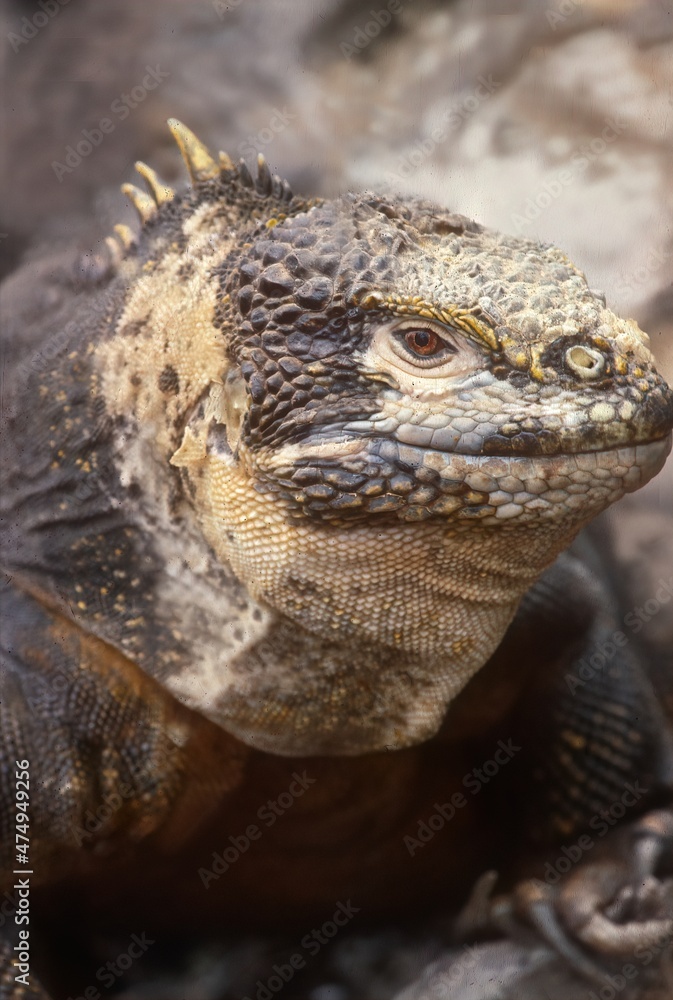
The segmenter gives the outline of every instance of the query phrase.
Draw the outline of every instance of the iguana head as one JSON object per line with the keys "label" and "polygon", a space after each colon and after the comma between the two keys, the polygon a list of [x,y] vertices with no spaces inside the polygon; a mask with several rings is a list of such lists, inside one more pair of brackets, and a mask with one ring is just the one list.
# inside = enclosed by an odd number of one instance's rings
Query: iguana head
{"label": "iguana head", "polygon": [[650,477],[665,453],[673,414],[671,391],[655,370],[646,333],[606,309],[604,297],[590,290],[583,275],[558,249],[501,235],[434,206],[358,194],[310,208],[258,235],[223,275],[224,318],[231,361],[221,398],[239,400],[240,408],[224,420],[230,451],[260,491],[272,490],[294,521],[346,528],[365,521],[376,527],[441,520],[443,527],[542,529],[552,534],[592,515]]}
{"label": "iguana head", "polygon": [[[494,232],[438,206],[364,193],[326,202],[294,199],[262,164],[257,182],[225,157],[219,169],[189,132],[177,130],[195,182],[190,199],[161,205],[146,237],[142,281],[127,301],[119,330],[142,320],[148,333],[136,343],[140,387],[124,400],[117,381],[108,379],[107,398],[138,415],[166,465],[180,470],[189,515],[223,565],[230,566],[259,605],[293,628],[298,651],[306,644],[322,649],[315,668],[267,671],[242,654],[217,716],[246,740],[280,752],[355,752],[422,739],[437,728],[448,703],[497,646],[525,589],[588,520],[659,471],[670,448],[673,398],[636,323],[615,316],[560,249]],[[373,686],[378,730],[352,693]],[[131,341],[120,337],[112,349],[128,354]],[[325,649],[343,651],[341,658],[327,664]]]}

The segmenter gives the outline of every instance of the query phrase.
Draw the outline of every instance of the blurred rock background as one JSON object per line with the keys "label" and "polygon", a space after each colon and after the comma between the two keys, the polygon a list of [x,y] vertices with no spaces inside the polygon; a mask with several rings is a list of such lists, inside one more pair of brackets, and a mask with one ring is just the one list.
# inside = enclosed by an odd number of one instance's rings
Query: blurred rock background
{"label": "blurred rock background", "polygon": [[[619,313],[634,317],[650,334],[663,371],[673,381],[673,14],[666,0],[388,0],[161,0],[98,2],[92,0],[3,0],[0,17],[3,46],[3,147],[0,249],[2,274],[9,274],[25,260],[55,260],[65,247],[93,248],[118,221],[136,222],[119,191],[119,183],[133,179],[133,161],[146,159],[172,184],[184,178],[182,165],[164,122],[171,115],[184,120],[208,145],[251,160],[257,150],[302,193],[332,194],[347,188],[387,188],[432,198],[493,227],[560,244]],[[621,503],[602,523],[615,541],[625,607],[640,606],[673,571],[673,473],[670,465],[647,489]],[[342,973],[312,989],[311,1000],[390,997],[410,979],[405,940],[367,946],[348,962],[368,968],[367,985],[348,986]],[[124,996],[217,998],[237,995],[215,958],[198,981],[190,970],[181,992],[167,992],[167,983],[135,988]],[[670,648],[673,631],[673,601],[654,615],[648,631],[660,655]],[[400,969],[373,974],[378,949],[390,959],[391,946]],[[113,126],[85,156],[87,137],[106,117]],[[426,941],[411,964],[416,970],[436,954]],[[288,987],[283,996],[309,996]]]}

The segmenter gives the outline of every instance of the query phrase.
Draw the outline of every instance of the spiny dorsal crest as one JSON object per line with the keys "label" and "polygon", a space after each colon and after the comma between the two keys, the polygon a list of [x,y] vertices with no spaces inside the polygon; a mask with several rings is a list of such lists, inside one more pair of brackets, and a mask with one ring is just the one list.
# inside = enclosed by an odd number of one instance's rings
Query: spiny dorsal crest
{"label": "spiny dorsal crest", "polygon": [[[293,194],[288,182],[277,175],[272,175],[262,153],[257,156],[257,175],[254,179],[243,158],[236,164],[225,152],[220,151],[216,161],[207,148],[186,126],[172,117],[168,123],[187,168],[193,190],[198,190],[199,186],[218,179],[227,184],[238,184],[264,198],[272,198],[279,202],[288,203],[293,199]],[[142,227],[156,218],[160,208],[174,199],[176,195],[175,190],[162,182],[154,170],[141,160],[134,165],[136,170],[146,183],[149,193],[129,183],[122,184],[121,190],[130,200],[137,212]],[[115,235],[107,237],[105,241],[111,256],[111,261],[114,266],[137,245],[137,238],[128,226],[119,224],[113,227]]]}

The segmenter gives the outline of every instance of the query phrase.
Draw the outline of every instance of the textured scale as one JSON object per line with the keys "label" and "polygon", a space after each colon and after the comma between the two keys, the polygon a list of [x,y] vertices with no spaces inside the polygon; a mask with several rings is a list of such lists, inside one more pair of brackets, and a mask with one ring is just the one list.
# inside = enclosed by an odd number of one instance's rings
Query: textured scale
{"label": "textured scale", "polygon": [[[165,188],[148,166],[139,165],[150,194],[125,186],[144,226],[138,241],[117,226],[124,256],[96,298],[95,314],[78,328],[55,366],[33,378],[30,391],[39,401],[39,425],[30,432],[30,414],[18,414],[30,441],[23,468],[43,467],[50,500],[28,506],[18,551],[27,578],[81,616],[82,627],[119,648],[179,698],[244,740],[276,752],[354,753],[424,740],[438,728],[447,705],[496,648],[525,590],[588,519],[657,472],[668,450],[672,408],[670,391],[653,367],[645,333],[611,313],[558,249],[497,234],[445,209],[362,194],[325,202],[294,197],[260,157],[256,179],[223,154],[219,164],[182,124],[170,122],[195,186],[184,195]],[[413,322],[440,330],[462,366],[457,375],[436,376],[396,360],[396,327]],[[275,649],[272,671],[261,650],[267,642]]]}
{"label": "textured scale", "polygon": [[[155,906],[151,921],[185,911],[205,919],[266,913],[304,915],[356,889],[371,915],[458,893],[486,866],[500,863],[506,839],[492,833],[506,816],[515,843],[517,818],[536,843],[572,838],[636,776],[645,781],[650,803],[671,801],[673,745],[647,673],[630,651],[620,652],[612,669],[568,692],[579,659],[614,633],[617,614],[608,586],[593,577],[579,549],[559,556],[592,517],[657,474],[670,450],[673,399],[636,324],[615,316],[560,249],[495,233],[441,206],[362,193],[327,201],[297,197],[260,157],[255,175],[222,152],[217,159],[183,124],[169,122],[193,182],[185,193],[168,188],[145,163],[136,167],[148,190],[124,186],[139,215],[140,231],[119,225],[96,252],[27,303],[19,280],[19,335],[10,340],[0,519],[7,607],[0,647],[0,869],[11,872],[13,761],[27,758],[50,762],[34,787],[33,849],[43,880],[95,874],[103,901],[125,893],[129,845],[139,846],[134,907]],[[244,830],[258,806],[290,783],[299,767],[316,785],[220,885],[194,903],[194,874],[226,830]],[[410,864],[403,838],[506,735],[521,743],[505,779],[457,817],[447,832]],[[115,794],[121,803],[92,828],[86,825]],[[0,942],[0,989],[12,953]]]}

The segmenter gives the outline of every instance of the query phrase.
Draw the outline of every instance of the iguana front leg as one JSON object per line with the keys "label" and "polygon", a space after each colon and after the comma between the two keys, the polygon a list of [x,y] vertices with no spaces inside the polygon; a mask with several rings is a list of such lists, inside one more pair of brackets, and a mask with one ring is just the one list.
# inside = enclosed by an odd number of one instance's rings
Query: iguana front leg
{"label": "iguana front leg", "polygon": [[517,913],[532,924],[545,940],[575,967],[600,983],[606,974],[569,943],[570,935],[596,960],[619,965],[647,954],[662,951],[673,938],[673,813],[669,811],[653,811],[624,829],[606,845],[603,856],[572,871],[559,887],[545,886],[536,880],[518,884],[512,900],[503,903],[503,913],[510,913],[513,901]]}
{"label": "iguana front leg", "polygon": [[656,699],[640,657],[620,630],[620,618],[607,586],[586,568],[592,554],[584,547],[582,563],[569,554],[562,557],[526,598],[511,631],[523,653],[528,638],[547,634],[550,649],[557,648],[556,658],[548,658],[531,678],[529,691],[512,721],[528,760],[528,775],[518,788],[503,788],[503,799],[515,796],[525,822],[525,832],[544,853],[533,878],[525,878],[509,893],[470,908],[461,930],[468,937],[488,922],[516,939],[524,925],[524,939],[530,941],[530,929],[559,954],[573,971],[602,986],[626,963],[641,969],[638,959],[654,948],[657,967],[673,934],[673,754],[670,724]]}
{"label": "iguana front leg", "polygon": [[[11,898],[18,868],[27,870],[30,889],[76,872],[90,871],[149,837],[159,850],[173,851],[239,781],[245,749],[211,723],[182,706],[116,650],[79,629],[73,617],[44,605],[38,597],[10,585],[3,592],[0,682],[0,891]],[[0,951],[0,996],[16,998],[41,994],[27,992],[17,980],[16,951],[20,926],[11,911],[5,915],[5,942]],[[17,830],[17,773],[28,774],[28,801],[21,794],[21,809],[26,808],[29,822]]]}

